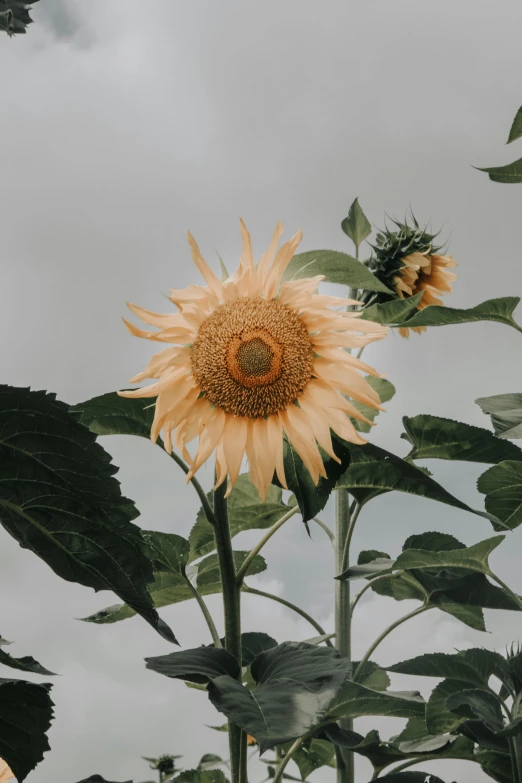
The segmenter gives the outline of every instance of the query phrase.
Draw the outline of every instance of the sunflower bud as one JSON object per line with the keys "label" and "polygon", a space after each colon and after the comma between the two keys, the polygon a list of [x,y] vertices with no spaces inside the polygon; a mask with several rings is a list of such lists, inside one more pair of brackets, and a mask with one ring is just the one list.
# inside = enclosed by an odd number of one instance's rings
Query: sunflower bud
{"label": "sunflower bud", "polygon": [[[422,292],[423,296],[417,307],[418,311],[430,305],[442,305],[441,295],[452,291],[451,283],[456,279],[456,275],[448,270],[457,264],[450,255],[439,254],[443,247],[433,244],[438,234],[431,234],[421,227],[412,214],[413,226],[393,220],[397,230],[386,229],[377,234],[375,245],[371,245],[373,252],[367,264],[376,277],[400,298],[405,299]],[[375,303],[389,301],[392,297],[385,294],[368,292],[363,301]],[[399,334],[403,337],[409,337],[409,328],[398,328]],[[420,333],[426,330],[426,327],[412,327],[413,331]]]}

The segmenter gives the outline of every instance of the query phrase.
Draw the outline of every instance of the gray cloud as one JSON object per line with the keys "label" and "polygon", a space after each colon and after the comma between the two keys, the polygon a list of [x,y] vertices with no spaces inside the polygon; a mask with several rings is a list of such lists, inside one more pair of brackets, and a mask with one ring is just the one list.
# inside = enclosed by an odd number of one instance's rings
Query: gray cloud
{"label": "gray cloud", "polygon": [[[152,11],[136,0],[120,3],[41,0],[28,36],[0,41],[0,70],[13,76],[3,85],[1,217],[2,223],[2,382],[51,390],[70,403],[125,386],[155,350],[128,335],[121,322],[127,300],[157,311],[166,307],[162,292],[200,281],[187,253],[186,230],[192,230],[210,262],[216,263],[215,248],[233,269],[239,255],[239,214],[248,222],[257,255],[265,248],[277,219],[284,219],[287,235],[303,227],[303,248],[352,249],[338,226],[356,195],[373,223],[382,225],[384,212],[401,217],[410,202],[417,216],[451,233],[451,251],[459,264],[451,304],[462,307],[522,290],[519,256],[520,189],[495,185],[470,167],[508,162],[518,154],[502,146],[521,94],[511,74],[520,72],[520,4],[513,0],[494,6],[481,0],[422,4],[413,1],[267,0],[260,4],[198,0],[186,5],[157,0]],[[61,582],[46,566],[4,533],[0,555],[3,590],[11,589],[3,606],[0,633],[16,642],[16,653],[33,655],[62,676],[55,684],[56,719],[50,734],[53,750],[30,777],[31,783],[72,782],[99,770],[107,779],[145,781],[148,767],[139,756],[181,752],[192,766],[204,751],[226,753],[224,737],[203,727],[221,722],[203,695],[144,670],[143,657],[166,652],[164,643],[138,618],[101,628],[74,620],[115,601],[113,596]],[[397,393],[371,435],[376,443],[404,455],[401,416],[429,412],[485,426],[487,421],[473,402],[476,397],[520,389],[520,335],[499,324],[477,324],[434,330],[405,342],[395,335],[368,349],[368,359],[396,385]],[[137,501],[143,527],[189,534],[198,505],[168,459],[152,444],[127,438],[103,438],[120,469],[123,492]],[[294,518],[266,548],[269,570],[257,580],[311,610],[328,629],[332,628],[332,564],[328,541],[318,528],[310,541],[302,525]],[[468,544],[492,534],[486,521],[457,510],[397,494],[376,499],[361,518],[354,550],[375,546],[394,554],[412,532],[435,529],[451,532]],[[486,612],[491,635],[478,634],[443,615],[417,619],[378,649],[375,658],[384,664],[434,647],[443,651],[477,644],[499,649],[520,635],[520,621],[513,614]],[[310,637],[310,628],[279,607],[249,596],[244,627],[260,627],[280,639]],[[361,603],[354,629],[354,655],[360,655],[386,623],[412,607],[370,597]],[[429,464],[444,487],[472,505],[483,502],[475,489],[478,467]],[[163,609],[184,647],[207,642],[206,628],[191,604]],[[519,593],[519,533],[494,558]],[[429,768],[447,779],[468,780],[470,766],[441,762]],[[360,730],[379,725],[387,737],[398,724],[364,719]],[[312,777],[317,783],[333,779],[324,769]],[[257,538],[249,532],[237,540],[244,547]],[[428,687],[402,678],[401,687]],[[219,599],[209,598],[209,607],[219,613]],[[201,480],[210,487],[210,469],[205,469]],[[333,502],[322,515],[331,523]],[[369,764],[360,759],[361,782]],[[474,770],[476,783],[487,778]]]}

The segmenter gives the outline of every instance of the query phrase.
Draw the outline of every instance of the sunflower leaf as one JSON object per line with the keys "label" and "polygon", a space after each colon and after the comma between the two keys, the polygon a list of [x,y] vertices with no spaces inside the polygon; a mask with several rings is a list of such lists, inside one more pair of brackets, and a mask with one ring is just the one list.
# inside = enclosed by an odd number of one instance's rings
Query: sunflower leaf
{"label": "sunflower leaf", "polygon": [[315,250],[294,255],[287,267],[283,277],[283,281],[314,277],[318,275],[325,275],[325,282],[341,284],[341,285],[368,291],[376,291],[395,296],[394,292],[387,287],[361,262],[349,255],[338,251],[328,250]]}
{"label": "sunflower leaf", "polygon": [[522,136],[522,107],[520,107],[517,112],[514,119],[510,130],[508,139],[506,143],[509,144],[516,140]]}
{"label": "sunflower leaf", "polygon": [[424,326],[428,327],[450,325],[480,321],[493,321],[506,324],[522,332],[522,328],[514,320],[513,313],[520,301],[520,297],[505,297],[496,299],[487,300],[476,306],[468,309],[461,309],[435,305],[430,305],[415,314],[410,318],[395,325],[403,327],[417,327]]}
{"label": "sunflower leaf", "polygon": [[47,563],[57,575],[69,581],[99,590],[112,590],[139,614],[168,641],[176,641],[169,627],[159,618],[146,585],[153,581],[152,565],[145,553],[145,546],[138,527],[131,522],[139,513],[133,502],[122,496],[119,482],[113,477],[117,470],[107,453],[96,441],[95,436],[69,413],[69,406],[57,400],[54,394],[2,385],[0,389],[0,460],[2,464],[3,480],[0,491],[0,522],[21,546],[32,551]]}
{"label": "sunflower leaf", "polygon": [[472,509],[449,493],[440,485],[416,466],[385,450],[368,443],[363,446],[346,445],[351,454],[351,460],[348,467],[338,479],[336,485],[336,490],[345,489],[350,491],[361,505],[382,493],[394,490],[441,502],[470,512],[489,519],[493,526],[500,528],[505,527],[502,522],[491,514]]}
{"label": "sunflower leaf", "polygon": [[[148,587],[151,596],[155,607],[159,608],[193,599],[194,595],[188,583],[188,577],[175,571],[168,572],[162,571],[154,571],[154,580]],[[195,576],[199,593],[204,596],[221,592],[221,583],[217,555],[213,554],[207,557],[195,566]],[[135,611],[126,604],[117,604],[102,609],[87,617],[80,619],[85,622],[92,622],[98,624],[110,624],[135,616]],[[248,573],[253,574],[259,573],[266,569],[266,563],[261,555],[257,555],[251,563]],[[236,570],[241,566],[248,553],[235,551],[234,556]]]}
{"label": "sunflower leaf", "polygon": [[522,462],[507,460],[486,470],[479,478],[477,484],[478,491],[486,495],[485,504],[487,510],[501,520],[503,524],[512,529],[518,527],[522,522]]}
{"label": "sunflower leaf", "polygon": [[424,290],[413,296],[403,299],[398,299],[382,303],[373,304],[365,308],[362,313],[361,318],[365,320],[369,320],[384,325],[398,325],[407,319],[414,310],[416,310],[423,296]]}
{"label": "sunflower leaf", "polygon": [[391,773],[384,776],[385,783],[428,783],[445,783],[442,779],[432,774],[421,771],[411,771],[407,770],[396,773]]}
{"label": "sunflower leaf", "polygon": [[257,685],[252,692],[228,675],[212,679],[208,686],[210,700],[218,710],[226,715],[230,722],[235,723],[257,739],[261,753],[270,748],[301,736],[320,723],[348,672],[348,664],[335,649],[310,645],[300,642],[286,642],[257,656],[251,667],[251,673]]}
{"label": "sunflower leaf", "polygon": [[502,394],[476,399],[475,401],[481,408],[484,413],[491,414],[491,420],[495,433],[499,438],[506,439],[513,439],[522,438],[522,394],[512,393],[514,394]]}
{"label": "sunflower leaf", "polygon": [[228,783],[228,780],[222,770],[214,769],[193,769],[189,770],[184,770],[173,779],[171,783]]}
{"label": "sunflower leaf", "polygon": [[378,691],[346,679],[329,708],[325,719],[335,721],[344,718],[354,718],[362,716],[412,717],[424,715],[425,705],[424,699],[418,692],[386,691]]}
{"label": "sunflower leaf", "polygon": [[10,679],[0,679],[0,724],[2,728],[0,735],[0,758],[5,760],[13,772],[17,780],[21,783],[43,758],[44,753],[50,749],[46,734],[53,718],[53,703],[49,695],[51,684],[40,684]]}
{"label": "sunflower leaf", "polygon": [[371,234],[372,228],[361,207],[357,197],[352,203],[349,209],[348,216],[344,218],[341,224],[342,229],[346,235],[350,238],[357,249],[363,241]]}
{"label": "sunflower leaf", "polygon": [[12,668],[22,671],[49,676],[56,676],[54,673],[46,669],[31,656],[26,656],[19,658],[15,658],[0,648],[0,664]]}
{"label": "sunflower leaf", "polygon": [[510,184],[517,184],[522,182],[522,158],[520,158],[507,165],[494,167],[487,167],[483,168],[475,167],[478,170],[487,173],[491,181],[499,183]]}
{"label": "sunflower leaf", "polygon": [[207,683],[216,677],[224,675],[237,679],[240,673],[240,668],[237,659],[225,649],[212,647],[199,647],[165,655],[146,658],[146,668],[171,678],[176,678],[199,684]]}
{"label": "sunflower leaf", "polygon": [[522,460],[522,449],[513,444],[501,440],[488,430],[449,419],[423,414],[412,417],[403,417],[405,432],[400,436],[411,443],[412,449],[407,459],[428,459],[433,458],[449,460],[458,460],[481,463],[496,464],[504,460]]}

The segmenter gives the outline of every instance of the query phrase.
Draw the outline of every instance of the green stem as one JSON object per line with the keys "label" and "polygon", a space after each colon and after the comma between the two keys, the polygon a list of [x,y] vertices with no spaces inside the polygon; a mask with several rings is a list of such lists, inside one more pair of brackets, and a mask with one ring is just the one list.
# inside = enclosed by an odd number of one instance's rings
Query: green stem
{"label": "green stem", "polygon": [[348,568],[349,560],[349,554],[351,542],[356,523],[362,507],[362,506],[356,503],[356,509],[351,518],[347,532],[342,556],[341,567],[342,569],[341,573]]}
{"label": "green stem", "polygon": [[202,612],[212,637],[215,648],[221,648],[222,646],[220,638],[212,617],[201,595],[197,589],[185,575],[185,578],[187,585],[195,598]]}
{"label": "green stem", "polygon": [[[287,607],[301,616],[309,622],[320,635],[327,635],[325,631],[320,624],[315,621],[307,612],[290,602],[280,596],[243,585],[242,590],[247,593],[267,598],[275,601]],[[326,644],[331,647],[333,646],[330,640],[326,640]]]}
{"label": "green stem", "polygon": [[[423,754],[422,756],[418,756],[400,764],[396,767],[391,770],[390,774],[394,774],[403,771],[403,770],[422,762],[431,760],[440,759],[440,755],[436,754]],[[444,756],[444,758],[450,758],[452,757]],[[384,779],[387,777],[385,775]]]}
{"label": "green stem", "polygon": [[308,733],[295,741],[286,754],[279,765],[275,775],[273,779],[273,783],[279,783],[282,779],[283,774],[284,770],[291,759],[295,753],[301,746],[305,740],[308,736]]}
{"label": "green stem", "polygon": [[315,522],[324,530],[333,546],[335,546],[335,537],[331,529],[323,522],[318,518],[314,516],[313,521]]}
{"label": "green stem", "polygon": [[[383,581],[391,575],[387,573],[388,574],[382,574],[373,578],[367,582],[361,590],[357,594],[353,600],[351,604],[351,608],[350,610],[352,614],[357,604],[366,591],[370,589],[373,584],[379,581]],[[396,573],[401,573],[397,571]]]}
{"label": "green stem", "polygon": [[252,562],[256,556],[275,533],[281,528],[284,523],[299,511],[298,506],[292,508],[277,521],[268,531],[265,535],[248,554],[238,571],[236,575],[236,582],[238,586],[241,586]]}
{"label": "green stem", "polygon": [[[227,501],[225,497],[227,482],[226,480],[214,491],[214,511],[216,523],[214,527],[214,531],[221,579],[223,598],[225,627],[225,647],[237,660],[239,664],[239,671],[238,680],[241,681],[241,665],[242,661],[241,640],[240,595],[241,591],[236,582],[236,576],[232,545],[228,520]],[[243,753],[246,761],[246,752],[241,750],[246,743],[246,736],[239,726],[230,722],[229,729],[230,763],[231,767],[231,783],[243,783],[241,772],[244,767],[242,757]]]}
{"label": "green stem", "polygon": [[358,675],[364,666],[369,660],[374,651],[387,636],[396,628],[408,620],[432,608],[434,608],[431,606],[424,605],[403,616],[397,620],[385,629],[369,648],[361,660],[352,678],[356,680]]}
{"label": "green stem", "polygon": [[488,570],[488,576],[498,583],[508,594],[522,611],[522,598],[512,591],[511,588],[492,572]]}
{"label": "green stem", "polygon": [[[338,575],[348,567],[350,542],[353,531],[350,514],[350,496],[346,490],[337,490],[336,495],[335,520],[336,525],[335,536],[335,570]],[[351,662],[351,623],[350,600],[350,581],[335,580],[335,646],[339,650],[341,657]],[[354,754],[341,750],[345,765],[337,766],[337,783],[354,783]],[[353,720],[349,718],[344,718],[339,722],[342,729],[353,730]]]}

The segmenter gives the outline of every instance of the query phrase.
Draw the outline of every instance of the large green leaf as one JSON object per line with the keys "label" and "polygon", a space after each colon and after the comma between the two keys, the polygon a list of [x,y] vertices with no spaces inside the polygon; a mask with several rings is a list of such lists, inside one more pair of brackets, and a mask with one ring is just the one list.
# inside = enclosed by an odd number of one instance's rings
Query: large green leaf
{"label": "large green leaf", "polygon": [[182,575],[185,573],[185,568],[189,560],[189,554],[190,546],[188,541],[182,537],[176,534],[154,531],[142,530],[141,533],[145,543],[146,553],[153,565],[154,570]]}
{"label": "large green leaf", "polygon": [[69,406],[55,399],[56,395],[0,385],[0,461],[2,465],[2,482],[0,488],[0,522],[21,546],[36,553],[63,579],[99,590],[112,590],[169,641],[176,641],[169,627],[158,616],[146,586],[153,580],[152,566],[144,551],[144,543],[138,527],[130,522],[139,514],[133,502],[122,496],[119,483],[113,476],[118,470],[111,462],[111,458],[95,440],[95,436],[69,413]]}
{"label": "large green leaf", "polygon": [[483,771],[490,777],[499,783],[513,783],[513,774],[510,756],[506,753],[497,752],[490,750],[486,750],[479,748],[476,754],[476,761],[480,764]]}
{"label": "large green leaf", "polygon": [[430,734],[437,735],[443,734],[457,730],[467,718],[458,715],[447,708],[446,703],[447,699],[452,695],[468,688],[468,683],[464,681],[454,680],[444,680],[436,685],[429,698],[426,705],[425,716],[427,728]]}
{"label": "large green leaf", "polygon": [[[127,398],[120,397],[116,392],[110,392],[79,403],[71,407],[71,411],[81,423],[97,435],[134,435],[150,439],[150,433],[155,411],[149,400],[145,399]],[[161,443],[160,438],[157,443]]]}
{"label": "large green leaf", "polygon": [[390,491],[399,491],[444,503],[487,518],[495,525],[499,521],[488,514],[471,508],[453,496],[416,466],[385,450],[369,443],[364,446],[350,446],[351,458],[349,466],[337,481],[336,489],[348,489],[361,505],[380,494]]}
{"label": "large green leaf", "polygon": [[428,653],[399,663],[386,668],[387,670],[395,673],[451,679],[456,680],[474,687],[483,688],[488,685],[490,677],[494,675],[502,681],[511,681],[511,676],[507,662],[502,656],[495,652],[480,648],[471,648],[454,654],[436,653]]}
{"label": "large green leaf", "polygon": [[508,184],[517,184],[522,182],[522,158],[520,158],[507,165],[501,166],[481,168],[475,167],[477,170],[488,173],[490,179],[494,182]]}
{"label": "large green leaf", "polygon": [[508,139],[506,143],[509,144],[516,140],[522,136],[522,107],[520,107],[517,112],[514,119],[510,130]]}
{"label": "large green leaf", "polygon": [[171,678],[176,678],[195,683],[207,683],[214,678],[224,675],[237,679],[240,673],[240,668],[237,659],[223,648],[207,647],[199,647],[165,655],[145,658],[147,668]]}
{"label": "large green leaf", "polygon": [[491,420],[495,433],[499,438],[510,439],[522,438],[522,394],[513,393],[496,395],[476,399],[475,401],[481,408],[484,413],[491,414]]}
{"label": "large green leaf", "polygon": [[491,731],[496,732],[501,732],[504,727],[501,707],[498,698],[492,693],[486,690],[478,688],[467,689],[451,694],[446,700],[446,705],[449,710],[454,711],[458,714],[464,714],[471,719],[478,719]]}
{"label": "large green leaf", "polygon": [[353,288],[386,293],[393,296],[394,292],[389,289],[361,262],[351,256],[341,252],[330,250],[315,250],[296,254],[289,263],[283,276],[283,281],[313,277],[324,274],[327,283],[336,283]]}
{"label": "large green leaf", "polygon": [[407,459],[431,459],[458,460],[490,464],[496,464],[504,460],[515,460],[522,461],[522,449],[509,442],[501,440],[488,430],[449,419],[425,414],[421,414],[414,417],[403,417],[403,424],[406,431],[400,436],[411,443],[412,449]]}
{"label": "large green leaf", "polygon": [[329,708],[326,719],[333,721],[343,718],[354,718],[367,715],[397,717],[406,717],[423,716],[425,708],[425,701],[418,692],[402,692],[378,691],[364,686],[359,683],[346,680]]}
{"label": "large green leaf", "polygon": [[520,297],[505,297],[496,299],[487,300],[472,308],[466,309],[451,308],[444,306],[430,305],[414,314],[411,318],[401,321],[396,325],[405,327],[436,326],[450,325],[480,321],[493,321],[505,324],[513,327],[521,332],[522,328],[513,320],[513,313],[520,301]]}
{"label": "large green leaf", "polygon": [[349,209],[348,216],[344,218],[341,224],[342,230],[353,242],[357,249],[363,241],[371,234],[372,230],[371,225],[365,215],[358,201],[357,197],[352,203]]}
{"label": "large green leaf", "polygon": [[[270,527],[291,508],[282,501],[282,490],[278,487],[271,485],[268,492],[266,503],[261,502],[258,491],[250,479],[249,474],[245,473],[240,475],[228,499],[228,516],[230,532],[232,538],[240,532],[250,529],[264,529]],[[189,534],[190,552],[189,563],[216,549],[213,529],[206,517],[201,507],[198,512],[196,523]],[[209,503],[213,504],[213,492],[208,492]]]}
{"label": "large green leaf", "polygon": [[23,783],[27,776],[43,758],[44,753],[50,749],[46,734],[53,718],[53,703],[48,693],[52,686],[48,684],[40,684],[10,679],[0,679],[0,757],[6,761],[19,783]]}
{"label": "large green leaf", "polygon": [[403,299],[397,299],[382,303],[377,303],[364,308],[361,318],[379,323],[385,325],[399,325],[409,317],[416,310],[425,292],[421,291],[413,296]]}
{"label": "large green leaf", "polygon": [[33,22],[28,11],[31,10],[31,5],[39,0],[8,0],[0,0],[0,30],[4,30],[10,37],[16,34],[25,34],[27,31],[27,26]]}
{"label": "large green leaf", "polygon": [[15,658],[0,648],[0,664],[19,670],[48,676],[55,676],[55,674],[42,666],[31,656],[26,656],[19,658]]}
{"label": "large green leaf", "polygon": [[407,570],[433,568],[461,568],[487,574],[491,573],[489,567],[488,558],[492,551],[504,540],[505,536],[499,535],[482,541],[470,547],[446,551],[432,551],[416,549],[408,549],[402,552],[395,561],[395,568]]}
{"label": "large green leaf", "polygon": [[[485,630],[482,608],[520,610],[518,603],[502,589],[491,583],[484,574],[454,568],[416,569],[386,573],[395,567],[395,561],[388,558],[381,560],[380,556],[386,553],[374,552],[376,568],[372,569],[371,552],[363,553],[364,564],[349,568],[344,574],[349,578],[355,578],[359,575],[372,581],[372,590],[378,594],[388,596],[398,600],[419,600],[450,614],[471,627],[481,631]],[[464,549],[464,545],[452,536],[435,532],[427,532],[419,535],[410,536],[403,546],[403,551],[410,549],[417,549],[437,552]],[[375,576],[380,577],[374,582]]]}
{"label": "large green leaf", "polygon": [[490,468],[478,478],[477,489],[486,495],[485,502],[486,509],[493,514],[512,530],[522,524],[522,462],[507,460]]}
{"label": "large green leaf", "polygon": [[210,698],[215,707],[226,715],[229,721],[236,724],[255,737],[260,746],[260,752],[306,734],[321,722],[331,702],[348,672],[349,665],[335,649],[294,642],[286,642],[257,656],[251,667],[251,673],[257,687],[251,691],[229,676],[223,676],[212,679],[208,686]]}
{"label": "large green leaf", "polygon": [[[148,587],[156,608],[159,608],[192,599],[194,595],[188,583],[188,577],[180,573],[175,572],[155,571],[154,580]],[[221,592],[221,583],[217,555],[213,554],[207,557],[192,568],[194,573],[190,576],[196,579],[196,583],[199,593],[204,596]],[[124,604],[116,604],[102,609],[87,617],[81,619],[86,622],[93,622],[99,624],[107,624],[117,622],[132,617],[135,613],[132,608]],[[252,562],[247,573],[252,574],[259,573],[266,569],[266,563],[261,555],[257,555]],[[234,552],[234,559],[237,570],[247,557],[248,552]]]}

